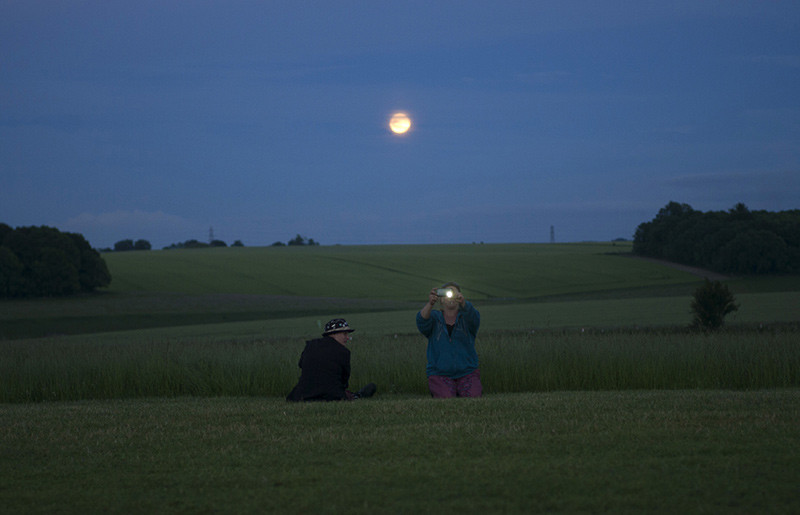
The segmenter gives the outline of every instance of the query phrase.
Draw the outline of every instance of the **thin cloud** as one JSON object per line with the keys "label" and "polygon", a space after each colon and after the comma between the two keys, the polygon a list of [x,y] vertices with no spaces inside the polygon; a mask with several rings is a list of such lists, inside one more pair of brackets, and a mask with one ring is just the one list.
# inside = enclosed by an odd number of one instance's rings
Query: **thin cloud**
{"label": "thin cloud", "polygon": [[96,214],[88,213],[83,213],[68,220],[66,225],[74,225],[90,227],[111,227],[129,225],[160,225],[164,224],[171,225],[182,226],[192,225],[189,221],[179,216],[165,213],[162,211],[148,212],[139,210],[129,211],[118,210],[113,212]]}
{"label": "thin cloud", "polygon": [[697,133],[697,127],[692,125],[684,125],[682,126],[677,126],[665,127],[661,129],[656,131],[664,134],[681,135],[691,135]]}
{"label": "thin cloud", "polygon": [[692,205],[699,204],[705,205],[704,209],[709,209],[711,204],[715,208],[723,207],[727,208],[732,207],[735,203],[742,202],[752,209],[780,210],[799,209],[797,199],[800,198],[800,170],[791,170],[787,171],[734,171],[714,173],[687,174],[665,179],[663,184],[674,192],[675,196]]}
{"label": "thin cloud", "polygon": [[746,56],[744,60],[752,63],[761,64],[790,68],[800,68],[800,55],[794,55],[789,54],[785,55],[756,55]]}
{"label": "thin cloud", "polygon": [[700,188],[725,186],[734,183],[740,183],[744,181],[752,180],[754,174],[742,172],[721,172],[719,173],[709,173],[687,174],[669,178],[664,181],[666,185],[678,188],[685,188],[689,189]]}
{"label": "thin cloud", "polygon": [[733,184],[755,184],[762,185],[766,183],[774,184],[778,185],[796,182],[800,176],[800,171],[731,171],[727,172],[688,174],[673,177],[665,180],[666,184],[673,187],[682,188],[714,187],[725,186]]}
{"label": "thin cloud", "polygon": [[548,71],[542,71],[517,74],[518,79],[522,82],[531,84],[542,85],[548,85],[559,84],[572,79],[575,75],[570,72],[562,70],[552,70]]}
{"label": "thin cloud", "polygon": [[208,227],[182,217],[160,211],[147,211],[137,210],[129,211],[119,210],[117,211],[95,214],[86,212],[69,219],[61,226],[64,230],[81,233],[95,246],[100,247],[111,246],[115,242],[126,239],[144,239],[150,241],[154,248],[191,239],[203,239],[204,231],[208,231]]}

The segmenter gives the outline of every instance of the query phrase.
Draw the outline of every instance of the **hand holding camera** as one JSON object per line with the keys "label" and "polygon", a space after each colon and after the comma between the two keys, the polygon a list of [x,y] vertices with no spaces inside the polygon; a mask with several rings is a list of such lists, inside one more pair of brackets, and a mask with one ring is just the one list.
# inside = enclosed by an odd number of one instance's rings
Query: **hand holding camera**
{"label": "hand holding camera", "polygon": [[452,306],[459,305],[463,306],[464,302],[464,298],[461,292],[457,289],[449,287],[439,288],[435,290],[436,300],[441,300],[444,306],[448,304]]}
{"label": "hand holding camera", "polygon": [[431,305],[435,305],[437,301],[441,300],[443,302],[450,300],[456,300],[460,293],[456,290],[452,288],[432,288],[429,297],[429,302]]}
{"label": "hand holding camera", "polygon": [[460,310],[466,306],[466,301],[457,283],[445,283],[442,287],[435,287],[430,289],[428,301],[420,311],[421,317],[426,320],[430,318],[431,311],[438,302],[441,302],[441,310],[448,316],[455,316]]}
{"label": "hand holding camera", "polygon": [[452,298],[455,296],[455,291],[451,288],[438,288],[436,291],[436,295],[439,297]]}

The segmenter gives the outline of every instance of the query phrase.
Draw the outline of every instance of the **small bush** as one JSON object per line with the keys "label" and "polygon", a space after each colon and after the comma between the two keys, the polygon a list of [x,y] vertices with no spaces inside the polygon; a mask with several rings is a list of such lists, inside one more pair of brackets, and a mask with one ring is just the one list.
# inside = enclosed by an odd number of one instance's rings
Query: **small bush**
{"label": "small bush", "polygon": [[731,312],[738,310],[738,306],[735,302],[734,296],[727,286],[719,281],[710,281],[706,279],[705,283],[695,291],[691,305],[692,312],[694,316],[691,325],[692,328],[699,329],[707,332],[716,330],[722,327],[724,323],[724,317]]}

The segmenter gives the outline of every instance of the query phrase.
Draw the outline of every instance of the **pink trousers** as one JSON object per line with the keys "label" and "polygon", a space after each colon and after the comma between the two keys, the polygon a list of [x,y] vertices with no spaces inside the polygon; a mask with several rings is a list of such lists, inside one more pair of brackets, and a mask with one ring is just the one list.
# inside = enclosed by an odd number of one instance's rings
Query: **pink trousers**
{"label": "pink trousers", "polygon": [[454,379],[444,376],[428,376],[428,384],[431,395],[435,398],[470,397],[480,397],[482,394],[482,385],[480,381],[480,371],[477,369],[466,376]]}

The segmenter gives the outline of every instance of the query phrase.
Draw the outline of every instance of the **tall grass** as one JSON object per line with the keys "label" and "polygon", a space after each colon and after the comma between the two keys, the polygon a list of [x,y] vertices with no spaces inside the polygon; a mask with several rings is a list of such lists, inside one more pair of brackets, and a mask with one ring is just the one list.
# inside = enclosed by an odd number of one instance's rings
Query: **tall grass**
{"label": "tall grass", "polygon": [[[659,389],[746,389],[800,386],[800,351],[797,326],[788,326],[778,331],[739,330],[705,335],[680,331],[597,331],[491,332],[479,337],[478,345],[483,380],[486,392]],[[14,402],[166,396],[285,396],[300,375],[297,363],[303,347],[303,340],[282,338],[221,341],[209,339],[164,339],[116,344],[112,341],[65,341],[54,339],[5,341],[0,348],[0,402]],[[350,386],[355,389],[367,382],[377,382],[380,393],[426,395],[425,342],[421,336],[408,334],[384,337],[362,336],[351,345],[353,373]]]}
{"label": "tall grass", "polygon": [[704,335],[682,331],[667,331],[554,332],[547,334],[508,335],[482,340],[482,369],[486,387],[506,392],[521,391],[667,389],[699,388],[704,389],[745,389],[795,386],[800,384],[800,348],[796,346],[797,333],[777,332],[761,333],[753,330]]}

